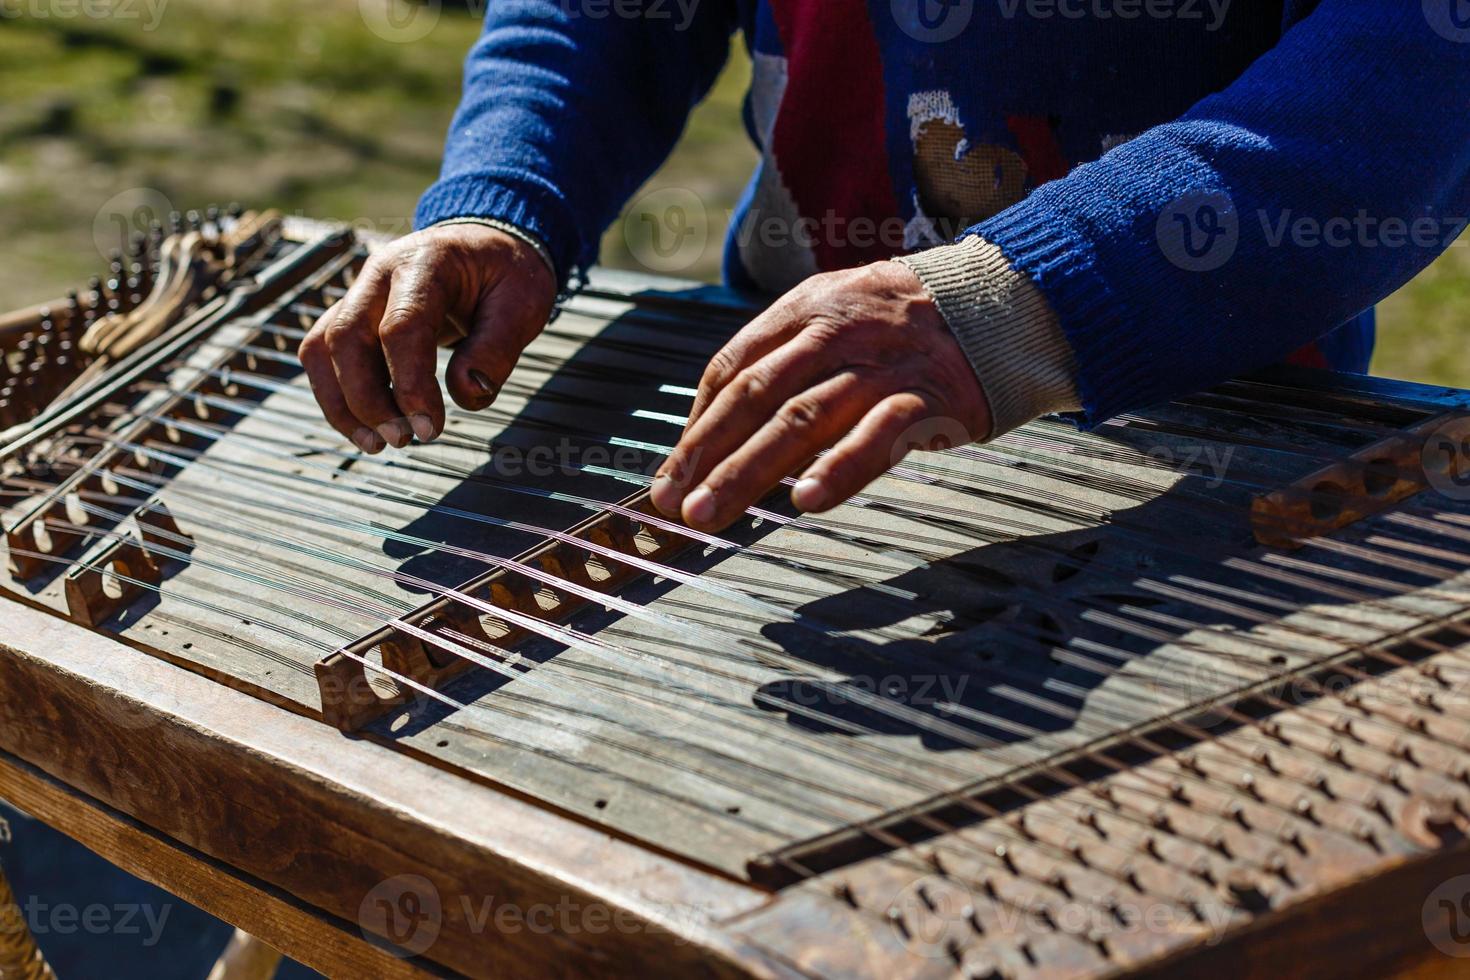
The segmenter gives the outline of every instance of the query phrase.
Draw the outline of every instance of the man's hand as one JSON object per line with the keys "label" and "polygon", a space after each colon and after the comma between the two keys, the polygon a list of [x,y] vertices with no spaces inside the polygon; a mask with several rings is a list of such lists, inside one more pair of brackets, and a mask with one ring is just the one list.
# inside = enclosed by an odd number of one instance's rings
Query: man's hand
{"label": "man's hand", "polygon": [[812,513],[831,509],[866,486],[915,448],[937,449],[960,438],[982,438],[990,431],[990,410],[973,370],[914,272],[898,262],[883,262],[854,270],[818,275],[801,284],[737,334],[714,358],[703,376],[689,420],[677,447],[660,469],[652,488],[653,503],[664,513],[700,530],[713,531],[729,525],[771,488],[823,450],[831,450],[809,464],[791,494],[795,507]]}
{"label": "man's hand", "polygon": [[424,229],[374,253],[346,295],[319,318],[300,345],[299,354],[327,422],[367,453],[406,445],[415,436],[427,443],[445,428],[445,408],[436,377],[436,347],[463,334],[445,372],[447,388],[456,403],[467,410],[480,410],[491,404],[522,351],[546,324],[555,301],[555,280],[534,248],[511,235],[477,224],[454,224]]}

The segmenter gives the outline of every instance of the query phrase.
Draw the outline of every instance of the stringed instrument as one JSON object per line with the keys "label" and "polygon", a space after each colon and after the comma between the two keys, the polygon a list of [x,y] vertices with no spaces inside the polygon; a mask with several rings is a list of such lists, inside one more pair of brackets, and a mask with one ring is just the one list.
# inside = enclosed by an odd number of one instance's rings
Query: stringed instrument
{"label": "stringed instrument", "polygon": [[307,329],[350,285],[374,244],[311,222],[208,215],[150,242],[87,294],[5,320],[0,480],[8,567],[0,586],[0,795],[311,966],[335,974],[1023,977],[1380,973],[1453,967],[1469,950],[1470,846],[1470,392],[1292,369],[1244,379],[1086,431],[1046,418],[990,443],[911,455],[857,498],[827,515],[797,514],[779,490],[721,535],[692,532],[647,504],[649,478],[679,435],[706,360],[756,309],[721,289],[600,271],[529,348],[493,407],[451,412],[441,440],[368,457],[322,422],[294,352]]}

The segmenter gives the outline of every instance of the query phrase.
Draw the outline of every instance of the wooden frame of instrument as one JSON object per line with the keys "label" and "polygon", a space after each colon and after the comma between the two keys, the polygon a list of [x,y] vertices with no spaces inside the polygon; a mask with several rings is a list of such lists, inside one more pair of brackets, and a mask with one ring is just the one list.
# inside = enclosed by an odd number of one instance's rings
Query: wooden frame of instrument
{"label": "wooden frame of instrument", "polygon": [[[806,891],[788,896],[718,876],[491,787],[445,776],[431,766],[365,739],[344,739],[341,733],[33,608],[4,600],[5,635],[0,645],[0,794],[106,857],[330,975],[453,973],[477,976],[623,975],[649,970],[719,976],[860,975],[874,943],[856,942],[850,925]],[[1340,885],[1260,919],[1223,942],[1132,965],[1144,975],[1238,976],[1258,968],[1317,978],[1369,967],[1433,977],[1460,965],[1431,947],[1420,927],[1421,900],[1438,881],[1470,871],[1470,842],[1462,837],[1413,859],[1387,854],[1376,868],[1344,868]],[[381,884],[404,874],[429,878],[442,902],[443,920],[433,945],[418,959],[398,959],[361,940],[362,906]],[[495,907],[576,909],[588,929],[487,928],[477,917],[488,900]]]}
{"label": "wooden frame of instrument", "polygon": [[[6,597],[0,608],[0,795],[114,861],[329,975],[564,975],[863,976],[956,976],[956,965],[942,956],[915,961],[896,936],[859,914],[859,896],[894,869],[882,860],[860,860],[794,889],[776,889],[722,875],[510,791],[436,768],[433,760],[281,710],[244,691],[63,619],[22,599]],[[1319,877],[1319,889],[1234,923],[1217,943],[1201,944],[1188,931],[1136,937],[1095,952],[1081,945],[1053,962],[1056,976],[1097,972],[1234,977],[1259,971],[1332,978],[1346,971],[1450,976],[1460,964],[1434,949],[1421,917],[1424,897],[1440,881],[1470,871],[1466,814],[1412,806],[1396,816],[1416,845],[1346,858]],[[1428,412],[1465,411],[1470,394],[1289,368],[1265,376],[1271,382],[1356,406],[1410,405]],[[374,901],[425,882],[438,906],[433,937],[407,936],[413,957],[398,957],[406,936],[388,927],[380,942],[364,941],[382,927]],[[1470,672],[1470,647],[1436,654]],[[1244,906],[1252,903],[1253,885],[1231,882]],[[1281,713],[1311,725],[1308,707]],[[1470,746],[1470,716],[1456,740]],[[568,533],[597,530],[597,517]],[[1470,766],[1459,770],[1470,800]],[[433,616],[432,602],[408,618]],[[494,587],[496,572],[472,586]],[[1092,791],[1107,792],[1108,775]]]}

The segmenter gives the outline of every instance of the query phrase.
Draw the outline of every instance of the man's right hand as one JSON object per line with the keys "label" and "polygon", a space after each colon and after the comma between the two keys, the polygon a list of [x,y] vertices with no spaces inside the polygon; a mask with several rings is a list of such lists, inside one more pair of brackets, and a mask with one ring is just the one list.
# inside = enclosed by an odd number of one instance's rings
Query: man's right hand
{"label": "man's right hand", "polygon": [[374,253],[347,293],[317,320],[298,349],[318,403],[330,425],[368,453],[407,445],[415,435],[424,443],[438,437],[445,425],[445,408],[436,376],[436,347],[459,341],[446,370],[446,386],[456,404],[468,410],[480,410],[492,403],[525,347],[541,332],[555,304],[556,280],[533,246],[509,234],[483,225],[464,223],[431,227],[409,235]]}

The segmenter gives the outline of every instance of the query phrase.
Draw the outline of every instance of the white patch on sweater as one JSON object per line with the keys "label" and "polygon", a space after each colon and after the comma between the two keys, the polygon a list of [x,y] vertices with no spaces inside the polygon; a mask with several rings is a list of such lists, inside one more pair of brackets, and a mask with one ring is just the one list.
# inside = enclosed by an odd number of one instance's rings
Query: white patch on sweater
{"label": "white patch on sweater", "polygon": [[913,195],[914,217],[905,225],[904,236],[904,250],[909,251],[941,244],[945,241],[936,227],[933,218],[925,213],[916,191]]}
{"label": "white patch on sweater", "polygon": [[[741,263],[754,281],[769,292],[783,292],[818,271],[814,252],[793,239],[800,217],[796,203],[784,183],[772,147],[772,137],[789,79],[787,59],[777,56],[757,53],[754,58],[751,97],[752,121],[763,153],[748,211],[735,233],[737,249]],[[774,234],[768,237],[763,229],[767,222],[775,226]]]}
{"label": "white patch on sweater", "polygon": [[750,94],[753,122],[757,137],[763,148],[770,145],[781,102],[788,84],[788,60],[782,57],[757,52],[753,59],[753,70]]}
{"label": "white patch on sweater", "polygon": [[[908,102],[907,113],[910,124],[911,142],[917,145],[920,133],[925,125],[934,121],[942,121],[963,129],[958,113],[948,90],[931,90],[911,94]],[[957,153],[968,144],[962,141]]]}

